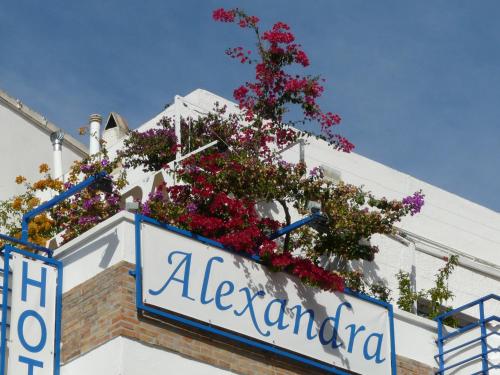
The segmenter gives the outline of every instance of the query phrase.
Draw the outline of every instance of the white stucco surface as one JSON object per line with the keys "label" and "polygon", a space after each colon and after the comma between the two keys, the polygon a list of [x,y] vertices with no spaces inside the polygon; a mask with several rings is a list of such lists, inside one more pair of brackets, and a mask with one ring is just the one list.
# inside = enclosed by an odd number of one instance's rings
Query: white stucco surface
{"label": "white stucco surface", "polygon": [[[9,198],[13,195],[24,192],[24,186],[15,184],[15,177],[21,175],[32,181],[36,181],[41,177],[38,168],[41,163],[47,163],[52,170],[53,166],[53,149],[49,134],[53,131],[53,126],[43,127],[35,124],[36,121],[27,116],[20,110],[15,109],[2,99],[5,94],[0,92],[0,146],[0,167],[2,171],[0,178],[0,201]],[[71,145],[67,140],[63,142],[62,153],[62,162],[63,172],[68,170],[73,161],[81,159],[85,154],[84,150]],[[39,115],[30,110],[34,117]]]}
{"label": "white stucco surface", "polygon": [[123,211],[98,225],[82,235],[66,244],[60,248],[55,252],[55,257],[63,262],[65,277],[64,275],[63,293],[68,291],[98,274],[104,270],[122,261],[126,261],[135,264],[134,216],[127,212]]}
{"label": "white stucco surface", "polygon": [[87,375],[91,374],[122,375],[174,374],[193,375],[216,375],[233,374],[231,372],[206,364],[186,358],[180,355],[150,346],[122,337],[117,337],[110,341],[75,359],[61,367],[61,375]]}

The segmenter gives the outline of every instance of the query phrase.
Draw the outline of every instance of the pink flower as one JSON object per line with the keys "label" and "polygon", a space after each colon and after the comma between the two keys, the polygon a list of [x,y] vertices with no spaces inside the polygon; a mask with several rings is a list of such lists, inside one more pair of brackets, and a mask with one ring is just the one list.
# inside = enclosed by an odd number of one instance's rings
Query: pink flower
{"label": "pink flower", "polygon": [[249,90],[244,86],[240,86],[239,88],[235,89],[233,95],[236,100],[241,103],[246,96]]}
{"label": "pink flower", "polygon": [[306,67],[310,64],[307,55],[302,51],[298,51],[295,56],[295,61],[305,67]]}
{"label": "pink flower", "polygon": [[278,43],[287,44],[292,43],[295,39],[294,35],[287,31],[291,29],[288,25],[282,22],[278,22],[273,26],[272,30],[264,32],[262,39],[268,41],[272,44],[280,44]]}
{"label": "pink flower", "polygon": [[222,8],[221,8],[214,10],[212,16],[215,21],[224,22],[234,22],[235,18],[235,12],[236,11],[232,10],[227,11]]}

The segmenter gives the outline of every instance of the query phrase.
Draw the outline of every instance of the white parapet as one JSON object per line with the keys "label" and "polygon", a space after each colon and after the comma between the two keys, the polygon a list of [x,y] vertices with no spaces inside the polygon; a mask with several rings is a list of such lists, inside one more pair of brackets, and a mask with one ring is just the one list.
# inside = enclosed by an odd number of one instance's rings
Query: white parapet
{"label": "white parapet", "polygon": [[180,355],[163,350],[123,337],[117,337],[86,354],[71,361],[61,367],[61,375],[86,375],[91,374],[124,375],[167,374],[179,374],[181,371],[183,375],[225,375],[234,373],[210,365],[186,358]]}

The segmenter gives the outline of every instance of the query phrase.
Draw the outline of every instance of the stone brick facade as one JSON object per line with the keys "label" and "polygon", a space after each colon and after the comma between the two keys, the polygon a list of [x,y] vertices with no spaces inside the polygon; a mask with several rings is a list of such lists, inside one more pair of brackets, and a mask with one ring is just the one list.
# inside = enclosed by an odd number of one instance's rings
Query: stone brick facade
{"label": "stone brick facade", "polygon": [[[124,261],[97,275],[93,278],[65,293],[63,298],[62,359],[63,364],[118,336],[122,336],[210,364],[214,366],[242,374],[271,375],[312,374],[326,374],[326,372],[282,358],[269,352],[248,347],[206,332],[190,328],[168,321],[164,321],[155,317],[138,315],[135,303],[135,279],[127,272],[135,266]],[[409,359],[398,357],[398,375],[421,375],[434,374],[432,369]]]}
{"label": "stone brick facade", "polygon": [[434,375],[436,370],[426,365],[411,359],[399,356],[397,358],[397,375]]}

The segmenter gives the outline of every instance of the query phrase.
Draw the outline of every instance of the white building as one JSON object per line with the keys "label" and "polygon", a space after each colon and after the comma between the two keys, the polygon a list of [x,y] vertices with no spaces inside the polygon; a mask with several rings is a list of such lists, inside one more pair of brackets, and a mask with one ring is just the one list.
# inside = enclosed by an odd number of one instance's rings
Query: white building
{"label": "white building", "polygon": [[2,136],[0,140],[0,153],[1,157],[0,164],[2,172],[0,179],[0,200],[4,200],[23,191],[23,187],[14,183],[16,177],[21,175],[32,181],[39,179],[38,166],[43,163],[47,163],[51,167],[53,178],[56,171],[54,167],[66,172],[75,160],[79,160],[88,155],[88,148],[69,135],[65,134],[62,142],[61,169],[54,166],[54,155],[52,143],[50,138],[51,134],[60,131],[55,125],[20,101],[11,97],[0,89],[0,129]]}
{"label": "white building", "polygon": [[[438,367],[438,323],[394,308],[394,348],[389,337],[391,313],[385,316],[379,306],[353,307],[352,317],[358,325],[351,328],[351,336],[340,334],[340,313],[331,315],[329,302],[346,299],[353,305],[367,303],[350,296],[325,296],[323,292],[309,288],[299,293],[295,278],[281,274],[268,275],[261,265],[226,252],[210,244],[163,229],[149,222],[136,222],[133,213],[123,211],[56,250],[54,257],[64,265],[62,326],[61,373],[70,375],[91,374],[273,374],[359,373],[368,374],[433,374]],[[393,237],[379,236],[373,239],[381,250],[373,263],[365,262],[358,265],[374,280],[382,281],[394,291],[393,298],[397,298],[396,274],[400,269],[413,274],[413,288],[426,289],[433,287],[434,274],[444,265],[443,257],[459,254],[459,265],[451,277],[450,285],[455,297],[451,305],[456,308],[500,291],[500,214],[354,153],[348,154],[334,151],[322,140],[311,138],[301,152],[308,168],[321,166],[331,178],[366,187],[376,195],[399,199],[421,189],[427,195],[423,212],[399,224],[399,234]],[[193,254],[193,265],[208,254],[217,254],[226,261],[221,273],[211,277],[227,277],[226,286],[241,283],[253,291],[263,287],[267,295],[308,306],[316,300],[327,316],[337,316],[335,327],[344,340],[338,351],[322,348],[315,340],[297,335],[305,326],[291,333],[291,328],[270,329],[270,337],[251,334],[250,308],[227,316],[221,297],[237,295],[230,287],[213,292],[221,306],[198,298],[194,291],[209,278],[193,266],[191,291],[182,289],[187,284],[186,273],[187,262],[177,264],[161,291],[174,279],[179,296],[160,300],[153,297],[161,294],[142,286],[166,279],[155,253],[167,255],[171,265],[173,254]],[[445,357],[444,368],[479,354],[475,359],[447,370],[445,374],[485,373],[481,354],[487,347],[489,374],[500,373],[498,322],[493,319],[470,330],[447,341],[442,351],[482,336],[484,337]],[[153,128],[161,117],[196,116],[210,111],[216,101],[236,110],[236,106],[225,99],[203,90],[197,90],[184,97],[176,97],[174,104],[141,126],[139,130]],[[169,178],[162,172],[145,173],[136,169],[130,173],[126,197],[144,199],[160,182]],[[384,358],[375,356],[379,351],[368,336],[369,326],[365,321],[385,327]],[[484,305],[484,317],[500,316],[500,302],[490,298]],[[285,160],[297,162],[301,156],[300,146],[285,151]],[[462,319],[474,321],[480,318],[477,305],[463,313]],[[283,286],[283,290],[270,290],[262,286],[266,277]],[[111,155],[121,147],[123,131],[110,142]],[[283,316],[290,325],[298,320],[288,307]],[[20,373],[10,368],[8,374],[26,374],[27,365]],[[45,374],[41,368],[33,367],[33,374]],[[442,335],[457,331],[448,327]],[[176,273],[184,263],[184,273]],[[243,322],[234,317],[249,317]],[[356,337],[365,344],[356,344]]]}

